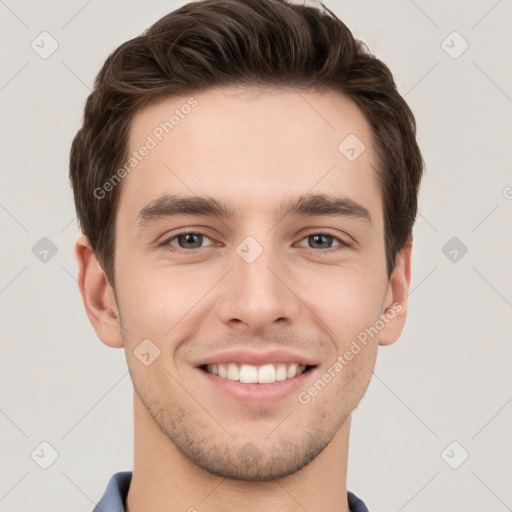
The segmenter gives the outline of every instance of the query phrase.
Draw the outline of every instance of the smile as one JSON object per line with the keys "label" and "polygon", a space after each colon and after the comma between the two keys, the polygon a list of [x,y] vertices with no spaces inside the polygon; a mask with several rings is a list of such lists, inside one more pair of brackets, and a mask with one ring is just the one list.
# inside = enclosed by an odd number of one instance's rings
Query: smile
{"label": "smile", "polygon": [[259,366],[248,364],[226,363],[213,364],[203,365],[201,368],[210,374],[228,380],[251,384],[267,384],[294,378],[299,376],[312,367],[305,365],[294,362],[295,363],[285,363],[267,364]]}

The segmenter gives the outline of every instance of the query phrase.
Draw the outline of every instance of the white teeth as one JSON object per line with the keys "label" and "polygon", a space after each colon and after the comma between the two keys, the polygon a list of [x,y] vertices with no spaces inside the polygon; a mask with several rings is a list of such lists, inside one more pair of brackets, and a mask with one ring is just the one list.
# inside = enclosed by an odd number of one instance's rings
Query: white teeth
{"label": "white teeth", "polygon": [[219,374],[219,370],[218,365],[207,365],[207,371],[212,374],[218,376]]}
{"label": "white teeth", "polygon": [[266,365],[262,366],[257,369],[257,382],[262,383],[270,383],[275,382],[275,368],[271,363]]}
{"label": "white teeth", "polygon": [[286,379],[287,377],[287,370],[285,365],[284,364],[280,364],[276,366],[275,373],[275,380],[277,381],[281,381]]}
{"label": "white teeth", "polygon": [[243,383],[272,383],[277,381],[281,381],[301,375],[305,370],[306,366],[297,363],[283,364],[266,364],[258,367],[254,365],[246,364],[237,365],[236,363],[207,364],[206,368],[209,373],[228,380],[239,381]]}
{"label": "white teeth", "polygon": [[258,368],[252,365],[242,364],[240,368],[239,377],[240,382],[247,383],[256,383],[258,380]]}
{"label": "white teeth", "polygon": [[226,374],[227,379],[237,381],[240,377],[240,373],[239,369],[237,365],[233,363],[229,363],[227,369],[227,376]]}
{"label": "white teeth", "polygon": [[287,372],[287,377],[289,378],[294,377],[297,373],[297,363],[293,363],[288,367]]}

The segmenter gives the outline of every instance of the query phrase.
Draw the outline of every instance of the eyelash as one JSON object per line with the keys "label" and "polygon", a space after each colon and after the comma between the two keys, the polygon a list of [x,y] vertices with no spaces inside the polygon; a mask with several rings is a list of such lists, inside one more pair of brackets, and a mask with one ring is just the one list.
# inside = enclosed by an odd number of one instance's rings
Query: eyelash
{"label": "eyelash", "polygon": [[[210,239],[207,235],[199,231],[185,231],[172,236],[165,240],[159,245],[169,252],[178,253],[193,253],[194,251],[198,251],[206,248],[204,247],[189,249],[176,248],[175,246],[171,246],[170,243],[179,237],[190,234],[199,235],[204,237]],[[322,235],[336,240],[340,244],[338,247],[334,248],[315,250],[316,249],[307,247],[317,253],[323,254],[328,253],[332,254],[351,247],[353,246],[342,239],[324,231],[319,231],[317,232],[312,232],[304,236],[301,241],[315,235]]]}

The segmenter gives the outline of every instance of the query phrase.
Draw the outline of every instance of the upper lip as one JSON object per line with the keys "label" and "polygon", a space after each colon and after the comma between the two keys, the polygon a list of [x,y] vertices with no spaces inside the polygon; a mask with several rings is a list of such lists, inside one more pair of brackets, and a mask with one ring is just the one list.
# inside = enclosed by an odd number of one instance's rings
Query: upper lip
{"label": "upper lip", "polygon": [[208,364],[228,363],[249,364],[259,366],[267,364],[280,363],[297,363],[308,366],[316,366],[318,363],[311,358],[306,356],[283,349],[279,349],[263,351],[259,351],[243,349],[235,349],[237,350],[224,351],[201,359],[195,366],[199,367]]}

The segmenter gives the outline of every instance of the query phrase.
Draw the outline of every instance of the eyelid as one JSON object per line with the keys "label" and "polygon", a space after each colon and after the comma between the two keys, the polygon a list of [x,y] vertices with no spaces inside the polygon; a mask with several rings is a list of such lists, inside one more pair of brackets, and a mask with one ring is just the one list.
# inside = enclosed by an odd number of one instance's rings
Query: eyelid
{"label": "eyelid", "polygon": [[304,236],[309,236],[315,234],[323,234],[331,236],[342,242],[348,246],[354,246],[358,245],[357,241],[350,235],[346,231],[339,232],[341,231],[334,230],[327,228],[314,228]]}
{"label": "eyelid", "polygon": [[[214,245],[217,245],[210,236],[198,229],[186,229],[180,232],[175,233],[171,236],[166,238],[160,243],[158,245],[172,252],[193,253]],[[317,249],[306,247],[314,252],[321,253],[335,253],[336,251],[348,248],[353,247],[353,243],[346,240],[337,234],[332,233],[329,229],[317,228],[304,233],[298,242],[302,242],[310,236],[317,235],[325,235],[330,237],[339,242],[338,246],[333,247],[326,249]],[[190,249],[183,249],[178,246],[171,245],[170,242],[176,240],[180,236],[190,234],[199,235],[214,242],[207,246]],[[352,237],[348,237],[352,240]]]}
{"label": "eyelid", "polygon": [[204,248],[204,247],[193,249],[183,249],[178,246],[171,245],[170,242],[176,240],[180,236],[189,234],[200,235],[204,238],[206,238],[213,242],[211,245],[215,245],[213,239],[204,232],[197,229],[190,229],[175,233],[171,236],[166,237],[162,242],[157,245],[168,247],[175,247],[177,251],[189,252],[198,251]]}
{"label": "eyelid", "polygon": [[[309,237],[315,235],[325,235],[330,237],[338,241],[339,245],[333,248],[324,249],[320,249],[316,250],[311,248],[314,252],[335,252],[336,248],[341,249],[351,247],[354,245],[351,241],[346,240],[337,233],[333,233],[328,229],[316,229],[306,233],[306,234],[301,237],[300,242]],[[348,237],[352,240],[352,237]]]}

